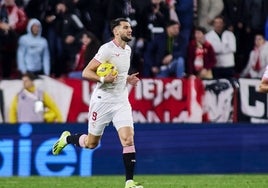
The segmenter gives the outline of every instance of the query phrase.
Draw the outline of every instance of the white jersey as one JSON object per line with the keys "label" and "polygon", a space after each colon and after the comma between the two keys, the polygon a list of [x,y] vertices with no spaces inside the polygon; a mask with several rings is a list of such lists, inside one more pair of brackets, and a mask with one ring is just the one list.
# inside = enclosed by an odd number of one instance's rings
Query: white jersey
{"label": "white jersey", "polygon": [[113,83],[107,83],[103,84],[98,82],[96,87],[91,97],[91,102],[99,101],[104,102],[114,103],[119,103],[123,101],[128,101],[128,97],[127,80],[128,72],[130,67],[130,63],[131,49],[129,45],[126,45],[124,49],[115,43],[115,41],[110,41],[110,42],[103,44],[98,51],[94,58],[101,63],[108,62],[113,63],[116,67],[118,72],[118,76],[115,82]]}

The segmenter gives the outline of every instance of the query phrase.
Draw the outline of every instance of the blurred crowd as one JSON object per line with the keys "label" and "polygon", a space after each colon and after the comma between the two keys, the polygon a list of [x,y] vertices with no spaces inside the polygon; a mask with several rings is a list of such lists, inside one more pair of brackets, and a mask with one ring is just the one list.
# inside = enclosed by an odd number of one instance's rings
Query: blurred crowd
{"label": "blurred crowd", "polygon": [[81,78],[81,72],[86,65],[94,56],[101,44],[110,40],[112,36],[108,26],[111,20],[120,17],[128,18],[132,26],[133,39],[129,44],[133,49],[130,73],[139,72],[141,77],[171,77],[180,78],[195,75],[203,79],[241,77],[260,78],[268,65],[268,0],[262,0],[124,0],[0,0],[0,79],[14,79],[27,72],[38,75],[43,74],[57,78],[66,77]]}

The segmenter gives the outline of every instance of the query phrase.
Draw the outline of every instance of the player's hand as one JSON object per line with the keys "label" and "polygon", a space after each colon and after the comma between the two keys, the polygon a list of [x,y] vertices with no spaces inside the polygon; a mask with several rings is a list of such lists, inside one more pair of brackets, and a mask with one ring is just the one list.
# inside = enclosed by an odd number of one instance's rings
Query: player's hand
{"label": "player's hand", "polygon": [[112,83],[116,81],[117,77],[117,75],[112,75],[112,73],[108,74],[108,75],[104,77],[104,83]]}
{"label": "player's hand", "polygon": [[130,85],[136,86],[138,81],[141,80],[136,76],[140,73],[136,72],[138,73],[134,73],[128,76],[127,79],[127,83],[132,84]]}

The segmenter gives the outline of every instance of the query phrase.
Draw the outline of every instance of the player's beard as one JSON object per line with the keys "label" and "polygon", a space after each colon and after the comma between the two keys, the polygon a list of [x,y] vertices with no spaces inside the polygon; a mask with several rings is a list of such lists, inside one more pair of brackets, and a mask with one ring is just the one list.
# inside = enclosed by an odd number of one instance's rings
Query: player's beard
{"label": "player's beard", "polygon": [[130,42],[132,39],[132,37],[122,36],[121,35],[121,40],[125,41],[126,42]]}

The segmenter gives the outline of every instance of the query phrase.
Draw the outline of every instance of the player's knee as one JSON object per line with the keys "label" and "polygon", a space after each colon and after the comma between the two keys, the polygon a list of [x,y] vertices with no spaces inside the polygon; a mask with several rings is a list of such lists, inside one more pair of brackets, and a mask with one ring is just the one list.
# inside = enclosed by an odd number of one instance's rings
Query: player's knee
{"label": "player's knee", "polygon": [[122,140],[123,143],[121,143],[125,146],[130,146],[134,145],[134,142],[132,137],[128,137]]}

